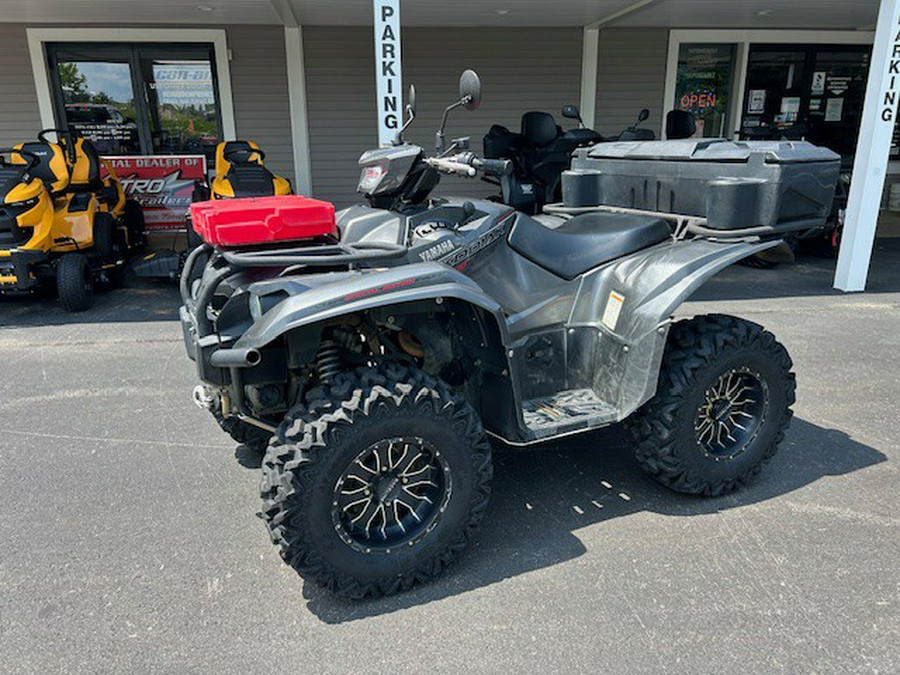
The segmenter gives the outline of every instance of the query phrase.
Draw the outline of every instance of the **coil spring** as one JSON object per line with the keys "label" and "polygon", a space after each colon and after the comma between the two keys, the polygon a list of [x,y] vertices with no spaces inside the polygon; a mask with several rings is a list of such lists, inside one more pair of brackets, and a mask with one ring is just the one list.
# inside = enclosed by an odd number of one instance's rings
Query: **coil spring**
{"label": "coil spring", "polygon": [[330,383],[334,377],[341,371],[341,365],[340,352],[337,345],[334,341],[330,340],[323,340],[316,355],[316,361],[319,378],[322,383]]}

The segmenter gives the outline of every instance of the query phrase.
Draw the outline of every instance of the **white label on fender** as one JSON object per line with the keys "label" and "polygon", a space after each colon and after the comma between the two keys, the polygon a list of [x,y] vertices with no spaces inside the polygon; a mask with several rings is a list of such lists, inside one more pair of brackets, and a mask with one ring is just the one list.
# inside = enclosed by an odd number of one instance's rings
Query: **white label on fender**
{"label": "white label on fender", "polygon": [[612,291],[609,295],[605,310],[602,317],[602,323],[611,330],[615,330],[625,298],[619,293]]}
{"label": "white label on fender", "polygon": [[390,146],[402,123],[402,86],[399,0],[373,0],[374,12],[375,60],[376,73],[379,146],[384,147]]}

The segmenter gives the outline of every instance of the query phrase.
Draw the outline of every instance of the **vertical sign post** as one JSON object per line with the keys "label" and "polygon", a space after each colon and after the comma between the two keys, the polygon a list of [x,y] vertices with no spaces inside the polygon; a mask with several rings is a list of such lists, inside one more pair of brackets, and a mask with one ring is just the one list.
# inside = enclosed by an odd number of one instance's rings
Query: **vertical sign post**
{"label": "vertical sign post", "polygon": [[399,0],[373,0],[374,10],[374,26],[377,105],[379,146],[384,147],[390,145],[397,131],[402,125],[402,84]]}
{"label": "vertical sign post", "polygon": [[900,100],[900,0],[881,0],[879,15],[854,166],[843,234],[833,287],[848,292],[863,291],[865,287],[885,180],[893,132]]}

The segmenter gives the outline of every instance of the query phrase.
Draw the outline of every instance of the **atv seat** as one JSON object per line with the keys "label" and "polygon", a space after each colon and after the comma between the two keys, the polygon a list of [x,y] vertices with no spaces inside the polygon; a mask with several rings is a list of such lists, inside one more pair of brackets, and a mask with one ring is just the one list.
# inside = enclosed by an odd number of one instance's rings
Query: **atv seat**
{"label": "atv seat", "polygon": [[605,263],[648,247],[666,240],[671,234],[670,228],[663,219],[614,213],[598,212],[579,215],[567,221],[557,228],[550,228],[529,217],[520,214],[510,233],[508,241],[511,248],[529,260],[560,277],[569,280]]}

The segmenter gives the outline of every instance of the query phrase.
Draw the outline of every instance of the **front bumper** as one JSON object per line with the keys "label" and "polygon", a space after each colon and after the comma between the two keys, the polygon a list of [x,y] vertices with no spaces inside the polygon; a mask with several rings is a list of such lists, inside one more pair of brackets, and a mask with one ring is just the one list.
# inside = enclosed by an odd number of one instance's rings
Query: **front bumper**
{"label": "front bumper", "polygon": [[0,255],[0,290],[5,291],[9,290],[24,291],[30,290],[39,284],[44,275],[41,270],[50,273],[50,260],[47,254],[41,251],[18,249],[10,249],[7,255]]}

